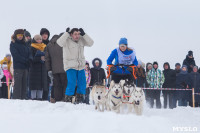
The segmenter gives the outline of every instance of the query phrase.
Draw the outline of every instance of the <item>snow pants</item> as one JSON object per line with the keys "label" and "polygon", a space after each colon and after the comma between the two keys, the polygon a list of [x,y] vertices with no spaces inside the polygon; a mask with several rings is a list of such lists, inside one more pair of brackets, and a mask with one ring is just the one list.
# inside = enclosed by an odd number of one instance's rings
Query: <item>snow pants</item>
{"label": "snow pants", "polygon": [[86,92],[86,78],[84,69],[82,70],[81,70],[70,69],[66,71],[67,75],[67,81],[68,79],[67,85],[66,92],[65,90],[65,95],[71,96],[75,94],[75,89],[77,85],[77,93],[80,94],[85,94]]}

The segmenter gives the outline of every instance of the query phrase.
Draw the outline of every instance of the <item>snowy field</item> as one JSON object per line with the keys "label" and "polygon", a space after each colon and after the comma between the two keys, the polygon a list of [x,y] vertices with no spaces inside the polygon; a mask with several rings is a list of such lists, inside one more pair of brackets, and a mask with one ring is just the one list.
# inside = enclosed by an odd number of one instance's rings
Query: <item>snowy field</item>
{"label": "snowy field", "polygon": [[164,133],[179,132],[177,131],[173,131],[173,127],[192,127],[192,129],[197,128],[198,132],[200,132],[200,108],[180,107],[172,110],[168,109],[150,109],[145,105],[144,113],[143,116],[137,116],[134,114],[124,115],[126,114],[117,114],[110,112],[99,112],[95,111],[93,105],[88,106],[83,104],[77,105],[73,105],[69,103],[59,102],[55,104],[52,104],[48,102],[34,101],[7,100],[6,100],[0,99],[0,132],[3,133]]}

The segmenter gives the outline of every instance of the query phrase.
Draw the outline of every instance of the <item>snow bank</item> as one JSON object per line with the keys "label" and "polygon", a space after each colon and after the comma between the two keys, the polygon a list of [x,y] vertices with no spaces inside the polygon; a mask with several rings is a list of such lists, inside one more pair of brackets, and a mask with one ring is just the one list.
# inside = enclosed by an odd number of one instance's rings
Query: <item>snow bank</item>
{"label": "snow bank", "polygon": [[200,108],[180,107],[172,110],[168,109],[150,109],[145,106],[144,112],[144,116],[137,116],[134,114],[124,115],[126,114],[117,114],[110,112],[98,112],[95,110],[93,105],[88,106],[83,104],[79,105],[73,105],[69,103],[59,102],[55,104],[52,104],[48,102],[32,101],[8,100],[4,100],[0,99],[0,132],[3,133],[169,133],[173,132],[173,127],[194,127],[198,128],[198,133],[200,130]]}

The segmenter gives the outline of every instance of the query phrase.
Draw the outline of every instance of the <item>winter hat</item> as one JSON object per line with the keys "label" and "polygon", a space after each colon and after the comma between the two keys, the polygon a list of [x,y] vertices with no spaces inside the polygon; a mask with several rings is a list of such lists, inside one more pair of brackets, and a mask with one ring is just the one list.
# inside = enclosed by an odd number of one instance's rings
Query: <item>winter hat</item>
{"label": "winter hat", "polygon": [[188,56],[193,56],[193,51],[188,51]]}
{"label": "winter hat", "polygon": [[125,44],[127,47],[128,43],[128,42],[126,38],[121,38],[119,42],[119,46],[121,44]]}
{"label": "winter hat", "polygon": [[99,63],[99,60],[95,60],[95,63]]}
{"label": "winter hat", "polygon": [[35,35],[34,38],[34,40],[42,40],[42,36],[40,35]]}
{"label": "winter hat", "polygon": [[198,66],[194,66],[193,69],[195,68],[198,69]]}
{"label": "winter hat", "polygon": [[6,57],[11,57],[11,54],[6,54]]}
{"label": "winter hat", "polygon": [[184,68],[184,66],[187,70],[187,66],[185,65],[183,65],[182,68]]}
{"label": "winter hat", "polygon": [[86,60],[86,65],[90,66],[89,65],[89,62],[87,61]]}
{"label": "winter hat", "polygon": [[24,30],[22,29],[19,29],[15,30],[14,35],[16,39],[17,34],[23,34],[24,36]]}
{"label": "winter hat", "polygon": [[30,32],[26,31],[24,33],[25,37],[31,37],[31,36]]}
{"label": "winter hat", "polygon": [[176,62],[175,67],[177,66],[181,66],[181,64],[179,63],[177,63]]}
{"label": "winter hat", "polygon": [[157,64],[158,66],[158,62],[156,60],[155,62],[154,60],[153,65]]}
{"label": "winter hat", "polygon": [[47,34],[49,38],[50,34],[50,33],[48,29],[44,28],[43,27],[40,31],[40,35],[42,36],[43,34]]}
{"label": "winter hat", "polygon": [[152,64],[150,62],[147,66],[147,69],[150,65],[152,68]]}
{"label": "winter hat", "polygon": [[22,29],[17,29],[16,31],[15,29],[14,35],[16,36],[18,34],[24,34],[24,30]]}

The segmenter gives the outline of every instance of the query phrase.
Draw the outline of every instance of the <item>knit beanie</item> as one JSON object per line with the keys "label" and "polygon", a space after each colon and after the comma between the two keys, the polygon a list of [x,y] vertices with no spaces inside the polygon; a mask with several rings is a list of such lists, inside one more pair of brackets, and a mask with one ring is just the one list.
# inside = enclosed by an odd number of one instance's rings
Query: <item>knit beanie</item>
{"label": "knit beanie", "polygon": [[34,40],[42,40],[42,36],[40,35],[35,35],[34,38]]}
{"label": "knit beanie", "polygon": [[155,64],[158,65],[158,62],[154,61],[153,64],[154,66]]}
{"label": "knit beanie", "polygon": [[121,44],[125,44],[127,47],[128,43],[128,42],[126,38],[121,38],[119,42],[119,46]]}
{"label": "knit beanie", "polygon": [[31,36],[30,32],[26,31],[24,33],[25,37],[31,37]]}

